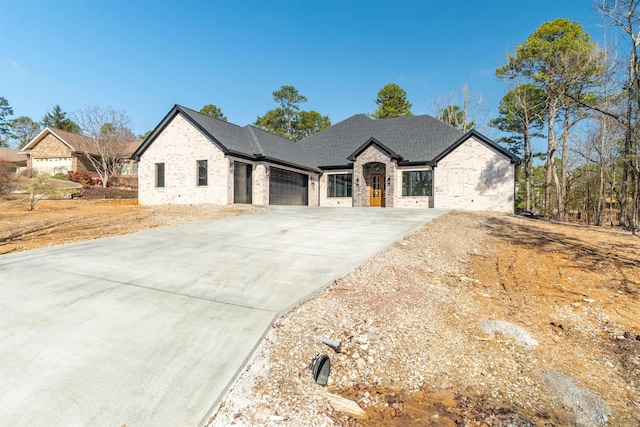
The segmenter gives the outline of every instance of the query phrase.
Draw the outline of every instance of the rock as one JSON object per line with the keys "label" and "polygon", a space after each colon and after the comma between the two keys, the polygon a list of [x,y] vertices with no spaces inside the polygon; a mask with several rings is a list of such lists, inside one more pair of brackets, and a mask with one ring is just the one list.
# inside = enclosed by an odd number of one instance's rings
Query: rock
{"label": "rock", "polygon": [[335,411],[343,412],[361,420],[367,420],[368,416],[364,410],[362,410],[356,402],[331,393],[326,393],[330,404]]}
{"label": "rock", "polygon": [[367,344],[368,342],[369,341],[367,336],[354,336],[353,339],[353,341],[359,344]]}
{"label": "rock", "polygon": [[594,303],[595,301],[594,299],[586,298],[584,298],[583,301],[590,304]]}
{"label": "rock", "polygon": [[357,358],[356,364],[359,370],[363,370],[366,366],[366,362],[363,359],[359,358],[358,360]]}
{"label": "rock", "polygon": [[581,302],[574,302],[570,304],[575,307],[579,307],[581,306]]}
{"label": "rock", "polygon": [[623,336],[627,339],[632,340],[633,340],[637,339],[637,335],[633,332],[624,332]]}

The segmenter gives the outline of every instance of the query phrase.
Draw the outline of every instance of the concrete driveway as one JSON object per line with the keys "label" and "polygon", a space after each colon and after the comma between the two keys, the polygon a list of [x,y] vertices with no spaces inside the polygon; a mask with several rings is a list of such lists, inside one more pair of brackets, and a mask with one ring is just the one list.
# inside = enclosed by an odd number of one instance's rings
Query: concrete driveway
{"label": "concrete driveway", "polygon": [[276,318],[439,214],[442,210],[363,209],[278,207],[253,215],[139,233],[0,256],[0,426],[26,425],[195,426],[203,422],[242,368]]}

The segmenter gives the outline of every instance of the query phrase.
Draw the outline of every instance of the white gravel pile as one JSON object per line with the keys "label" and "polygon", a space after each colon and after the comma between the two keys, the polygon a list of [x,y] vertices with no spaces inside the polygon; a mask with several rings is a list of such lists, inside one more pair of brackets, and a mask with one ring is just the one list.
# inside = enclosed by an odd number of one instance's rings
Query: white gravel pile
{"label": "white gravel pile", "polygon": [[494,320],[490,321],[484,321],[479,324],[479,326],[486,334],[494,336],[496,332],[500,332],[503,336],[514,339],[518,345],[526,349],[531,350],[537,347],[539,344],[531,335],[527,330],[519,326],[509,322],[501,320]]}

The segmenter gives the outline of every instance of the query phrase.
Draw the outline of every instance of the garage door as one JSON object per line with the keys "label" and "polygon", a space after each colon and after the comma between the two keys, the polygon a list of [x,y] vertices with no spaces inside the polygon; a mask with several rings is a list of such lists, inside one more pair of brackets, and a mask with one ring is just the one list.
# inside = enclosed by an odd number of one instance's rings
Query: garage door
{"label": "garage door", "polygon": [[274,205],[308,205],[308,175],[271,167],[270,169],[269,188],[269,204]]}

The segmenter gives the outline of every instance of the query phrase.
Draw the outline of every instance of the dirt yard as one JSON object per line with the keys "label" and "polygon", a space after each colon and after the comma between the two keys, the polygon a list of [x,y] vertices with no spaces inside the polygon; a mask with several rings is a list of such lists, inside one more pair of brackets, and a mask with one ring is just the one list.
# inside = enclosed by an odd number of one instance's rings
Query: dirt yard
{"label": "dirt yard", "polygon": [[[265,342],[223,400],[209,425],[321,426],[326,425],[539,426],[640,426],[640,321],[640,238],[619,230],[561,224],[500,214],[452,212],[431,222],[280,319],[266,336]],[[183,206],[143,207],[130,200],[109,201],[65,200],[40,202],[32,213],[27,211],[23,200],[0,201],[0,254],[45,246],[254,212],[261,208],[247,206]],[[332,365],[327,388],[315,384],[308,368],[311,359],[319,352],[328,354]],[[364,421],[333,408],[326,392],[352,399],[367,413]],[[339,354],[317,340],[316,335],[342,342]]]}
{"label": "dirt yard", "polygon": [[259,207],[236,205],[222,207],[209,205],[191,206],[181,206],[177,205],[148,207],[137,205],[137,199],[115,199],[93,200],[85,199],[43,200],[37,203],[34,211],[27,211],[26,195],[14,195],[0,199],[0,254],[27,250],[40,247],[126,234],[148,229],[211,220],[259,211]]}

